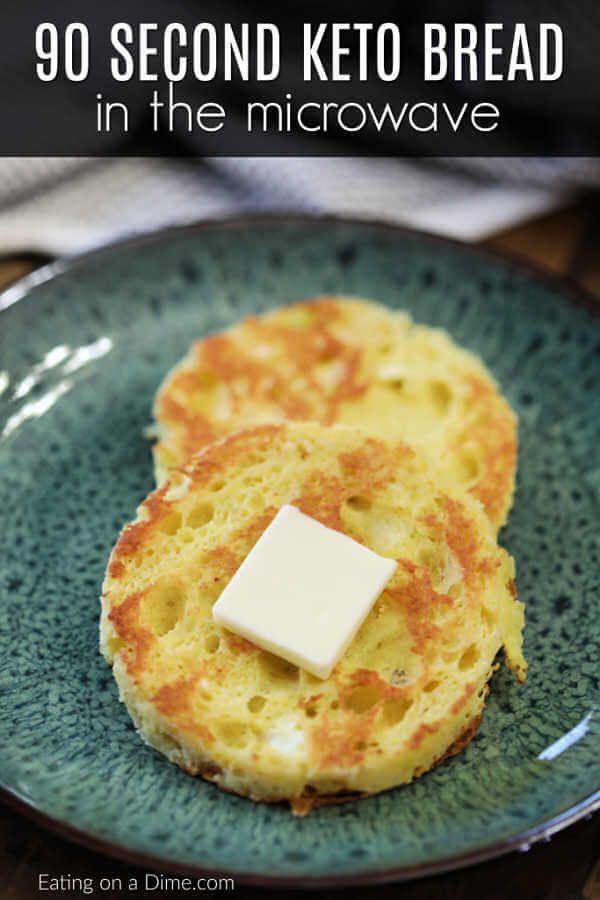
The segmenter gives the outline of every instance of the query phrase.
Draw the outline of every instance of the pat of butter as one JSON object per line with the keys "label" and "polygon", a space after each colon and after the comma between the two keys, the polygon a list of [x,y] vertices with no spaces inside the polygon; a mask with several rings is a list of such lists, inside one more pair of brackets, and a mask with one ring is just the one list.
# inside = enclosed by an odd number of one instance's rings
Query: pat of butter
{"label": "pat of butter", "polygon": [[346,649],[397,566],[396,560],[381,557],[349,537],[325,526],[289,505],[280,509],[213,606],[213,617],[216,622],[267,650],[321,678],[327,678]]}

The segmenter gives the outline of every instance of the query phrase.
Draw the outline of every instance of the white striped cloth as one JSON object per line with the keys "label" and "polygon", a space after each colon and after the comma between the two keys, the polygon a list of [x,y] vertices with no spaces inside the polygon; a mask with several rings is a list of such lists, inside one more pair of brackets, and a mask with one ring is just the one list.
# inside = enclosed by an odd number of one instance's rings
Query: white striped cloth
{"label": "white striped cloth", "polygon": [[600,161],[591,159],[499,159],[435,160],[292,157],[288,158],[216,158],[197,160],[162,158],[69,159],[41,158],[0,158],[0,253],[36,251],[57,255],[74,254],[120,238],[191,220],[223,217],[251,211],[296,211],[385,220],[472,241],[559,206],[585,185],[600,185]]}

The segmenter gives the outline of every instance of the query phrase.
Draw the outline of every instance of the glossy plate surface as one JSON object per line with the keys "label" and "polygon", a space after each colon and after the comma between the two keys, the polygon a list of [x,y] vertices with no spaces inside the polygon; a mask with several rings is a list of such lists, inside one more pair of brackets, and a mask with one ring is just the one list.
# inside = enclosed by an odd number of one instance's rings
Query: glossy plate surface
{"label": "glossy plate surface", "polygon": [[[553,284],[484,253],[389,227],[327,220],[286,219],[193,226],[119,246],[78,261],[41,270],[0,295],[0,777],[6,794],[78,839],[130,858],[152,860],[155,867],[176,866],[236,873],[253,881],[360,881],[404,877],[475,861],[550,833],[595,806],[600,785],[598,687],[599,634],[597,604],[600,563],[600,319]],[[520,464],[515,508],[501,538],[516,559],[519,593],[529,606],[525,645],[531,673],[520,689],[503,670],[496,674],[481,730],[465,751],[411,785],[360,802],[318,810],[302,820],[281,806],[255,805],[184,774],[141,742],[118,698],[111,674],[98,652],[99,593],[106,559],[119,528],[153,484],[149,446],[143,435],[157,384],[195,336],[227,325],[244,314],[323,292],[360,294],[409,311],[417,321],[446,327],[456,340],[482,355],[520,415]]]}

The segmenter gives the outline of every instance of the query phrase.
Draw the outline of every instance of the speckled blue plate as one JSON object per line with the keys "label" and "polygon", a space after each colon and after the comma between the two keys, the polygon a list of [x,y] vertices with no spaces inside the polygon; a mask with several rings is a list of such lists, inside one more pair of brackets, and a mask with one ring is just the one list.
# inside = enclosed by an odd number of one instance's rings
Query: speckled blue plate
{"label": "speckled blue plate", "polygon": [[[0,777],[6,797],[77,840],[152,866],[234,872],[256,882],[335,883],[402,878],[476,861],[548,835],[595,806],[600,782],[597,597],[600,568],[600,320],[556,285],[481,252],[385,226],[324,220],[288,219],[204,225],[172,231],[97,253],[76,262],[49,266],[0,294]],[[186,775],[141,742],[118,698],[111,674],[98,652],[99,593],[106,559],[119,528],[153,484],[149,446],[143,436],[155,387],[195,336],[229,324],[243,314],[321,292],[359,293],[408,310],[420,321],[447,328],[456,340],[482,355],[520,415],[520,464],[515,508],[501,538],[517,560],[519,592],[528,605],[526,648],[531,673],[522,688],[501,670],[496,675],[481,729],[466,750],[411,785],[363,801],[317,810],[305,819],[293,818],[285,807],[253,804]]]}

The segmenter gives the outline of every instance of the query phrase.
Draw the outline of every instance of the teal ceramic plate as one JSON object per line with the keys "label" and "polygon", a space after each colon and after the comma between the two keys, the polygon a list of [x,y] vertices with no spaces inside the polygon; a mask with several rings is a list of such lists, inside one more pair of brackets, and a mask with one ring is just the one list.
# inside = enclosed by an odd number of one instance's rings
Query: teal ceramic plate
{"label": "teal ceramic plate", "polygon": [[[546,836],[594,807],[600,785],[597,594],[600,563],[600,320],[556,285],[482,252],[386,226],[287,218],[194,226],[120,245],[72,263],[60,263],[35,273],[0,295],[0,698],[1,781],[7,797],[75,839],[153,866],[231,872],[256,883],[345,883],[406,877],[473,862]],[[520,464],[515,508],[501,538],[517,560],[519,592],[529,608],[525,643],[531,674],[522,688],[498,671],[480,732],[466,750],[413,784],[366,800],[318,810],[301,820],[281,806],[256,805],[187,776],[140,742],[118,697],[110,672],[98,653],[99,592],[108,553],[120,527],[152,485],[150,450],[143,436],[155,387],[195,336],[227,325],[246,313],[322,292],[355,293],[410,310],[416,320],[447,328],[456,340],[482,355],[520,415]]]}

